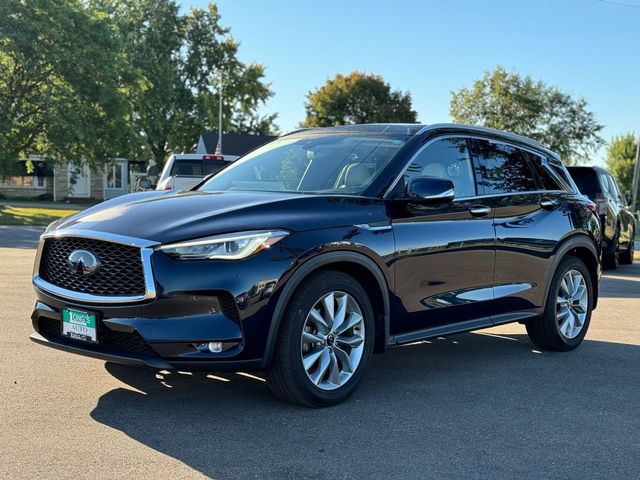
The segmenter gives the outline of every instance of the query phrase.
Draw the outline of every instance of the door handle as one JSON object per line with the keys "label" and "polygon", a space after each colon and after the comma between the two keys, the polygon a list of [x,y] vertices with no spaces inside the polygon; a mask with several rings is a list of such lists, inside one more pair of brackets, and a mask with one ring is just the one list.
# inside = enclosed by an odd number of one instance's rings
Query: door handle
{"label": "door handle", "polygon": [[544,209],[550,210],[554,209],[556,205],[556,201],[550,199],[544,198],[539,201],[539,205]]}
{"label": "door handle", "polygon": [[469,207],[469,211],[473,216],[478,217],[482,217],[487,215],[491,212],[491,208],[487,206],[481,205],[473,205]]}

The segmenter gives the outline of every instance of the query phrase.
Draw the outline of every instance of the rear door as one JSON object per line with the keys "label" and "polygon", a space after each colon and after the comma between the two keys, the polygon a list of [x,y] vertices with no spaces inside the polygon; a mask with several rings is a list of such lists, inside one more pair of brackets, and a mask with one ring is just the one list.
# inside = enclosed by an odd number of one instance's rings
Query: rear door
{"label": "rear door", "polygon": [[568,225],[568,219],[559,207],[560,190],[549,176],[542,178],[531,161],[542,162],[542,157],[530,153],[519,147],[490,139],[474,139],[473,152],[479,165],[484,198],[481,202],[492,208],[496,240],[494,284],[494,323],[502,323],[510,320],[514,312],[530,310],[543,305],[547,287],[552,255],[560,237]]}
{"label": "rear door", "polygon": [[635,222],[631,213],[626,199],[620,190],[618,184],[611,174],[607,173],[607,176],[612,197],[612,203],[616,211],[616,216],[619,227],[619,234],[620,232],[619,243],[622,248],[630,243],[629,242],[633,241],[634,225]]}

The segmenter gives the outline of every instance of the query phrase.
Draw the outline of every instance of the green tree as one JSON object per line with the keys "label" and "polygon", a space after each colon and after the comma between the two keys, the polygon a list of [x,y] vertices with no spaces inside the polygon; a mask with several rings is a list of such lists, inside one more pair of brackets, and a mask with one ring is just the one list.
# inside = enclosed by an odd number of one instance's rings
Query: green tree
{"label": "green tree", "polygon": [[90,10],[82,0],[42,0],[14,1],[0,0],[0,172],[7,171],[17,159],[31,153],[43,154],[53,160],[85,161],[91,164],[101,163],[109,155],[119,154],[126,146],[129,132],[121,120],[126,113],[126,104],[120,95],[121,75],[119,47],[112,34],[111,28],[105,16]]}
{"label": "green tree", "polygon": [[509,73],[499,65],[494,71],[485,73],[481,79],[474,82],[471,88],[464,87],[451,94],[450,113],[454,122],[485,126],[528,136],[541,142],[558,153],[566,163],[573,164],[588,161],[595,152],[604,142],[600,135],[603,126],[597,122],[594,113],[587,109],[587,102],[582,98],[575,99],[566,93],[541,81],[535,81],[530,76],[522,77],[514,72]]}
{"label": "green tree", "polygon": [[222,77],[224,122],[223,131],[242,133],[269,133],[275,130],[274,115],[262,117],[257,111],[272,94],[268,85],[264,83],[264,66],[254,63],[247,65],[237,59],[239,44],[229,35],[229,29],[220,26],[220,17],[215,4],[209,4],[207,10],[193,9],[184,15],[174,0],[94,0],[94,5],[108,12],[118,28],[131,78],[135,80],[127,94],[132,114],[131,121],[137,137],[141,157],[154,158],[161,166],[169,152],[191,150],[202,130],[218,130],[219,89]]}
{"label": "green tree", "polygon": [[633,133],[626,133],[613,138],[609,144],[607,154],[607,168],[614,176],[623,192],[631,192],[636,154],[637,144],[636,138]]}
{"label": "green tree", "polygon": [[307,94],[307,101],[305,105],[306,117],[301,126],[305,127],[328,126],[359,123],[392,122],[399,122],[416,123],[418,114],[412,109],[411,97],[409,93],[391,89],[390,85],[379,75],[353,72],[346,76],[339,74],[329,80],[321,87]]}

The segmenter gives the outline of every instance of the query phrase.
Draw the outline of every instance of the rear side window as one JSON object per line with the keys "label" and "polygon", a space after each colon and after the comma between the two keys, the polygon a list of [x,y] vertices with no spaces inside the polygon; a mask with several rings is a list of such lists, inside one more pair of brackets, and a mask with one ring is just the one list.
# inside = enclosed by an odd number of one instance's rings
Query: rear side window
{"label": "rear side window", "polygon": [[202,176],[202,160],[176,160],[172,166],[170,173],[171,176]]}
{"label": "rear side window", "polygon": [[610,196],[613,195],[610,184],[609,183],[608,175],[602,172],[598,172],[598,174],[597,174],[600,179],[600,185],[603,191]]}
{"label": "rear side window", "polygon": [[562,188],[558,184],[552,177],[548,170],[544,167],[543,162],[543,157],[529,152],[523,152],[529,159],[531,165],[535,172],[540,183],[540,188],[544,190],[558,190]]}
{"label": "rear side window", "polygon": [[212,173],[216,173],[224,168],[227,163],[223,161],[205,160],[175,160],[170,172],[169,176],[190,176],[203,177]]}
{"label": "rear side window", "polygon": [[519,149],[502,143],[495,143],[484,140],[478,140],[474,142],[482,176],[481,181],[485,195],[536,191],[536,186],[533,173],[526,158]]}

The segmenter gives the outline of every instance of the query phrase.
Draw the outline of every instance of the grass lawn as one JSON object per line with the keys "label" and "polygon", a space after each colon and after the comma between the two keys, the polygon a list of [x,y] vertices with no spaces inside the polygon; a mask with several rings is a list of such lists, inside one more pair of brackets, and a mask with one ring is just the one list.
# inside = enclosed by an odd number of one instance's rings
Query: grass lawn
{"label": "grass lawn", "polygon": [[24,207],[7,205],[5,206],[0,206],[0,225],[15,225],[38,226],[45,226],[57,219],[69,216],[78,212],[78,210],[70,209],[60,209],[32,207]]}

